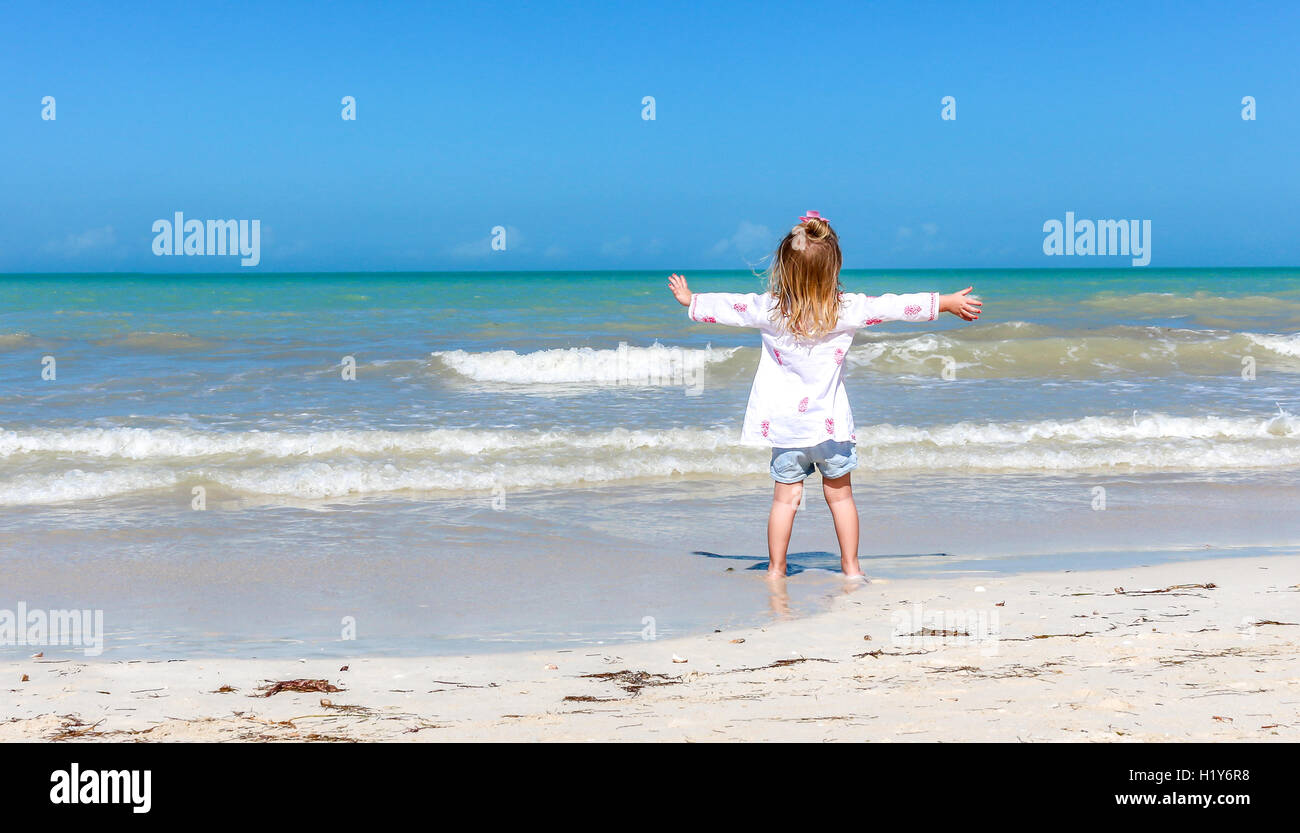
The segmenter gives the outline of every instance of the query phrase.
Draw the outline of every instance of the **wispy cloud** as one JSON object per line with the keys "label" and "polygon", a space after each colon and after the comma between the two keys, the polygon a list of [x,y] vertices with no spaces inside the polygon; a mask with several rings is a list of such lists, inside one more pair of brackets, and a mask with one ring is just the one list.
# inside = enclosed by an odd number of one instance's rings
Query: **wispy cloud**
{"label": "wispy cloud", "polygon": [[500,251],[492,249],[493,235],[488,233],[470,238],[449,247],[445,250],[447,255],[459,259],[483,259],[494,255],[498,256],[514,252],[525,252],[529,251],[523,236],[517,227],[504,225],[506,249]]}
{"label": "wispy cloud", "polygon": [[61,239],[48,241],[43,248],[48,253],[73,258],[91,254],[103,254],[113,251],[117,245],[117,241],[114,226],[109,225],[90,229],[79,233],[70,233]]}
{"label": "wispy cloud", "polygon": [[896,229],[894,250],[898,252],[921,253],[934,253],[944,250],[947,244],[940,239],[940,227],[936,224],[931,222],[919,223],[919,231],[911,226],[901,226]]}
{"label": "wispy cloud", "polygon": [[601,254],[606,256],[621,257],[625,256],[629,253],[632,243],[631,238],[627,236],[623,236],[616,239],[605,241],[601,246],[600,250]]}
{"label": "wispy cloud", "polygon": [[749,221],[741,221],[733,234],[720,240],[713,247],[710,253],[716,256],[721,255],[736,254],[750,262],[771,253],[777,242],[777,236],[766,226],[753,223]]}

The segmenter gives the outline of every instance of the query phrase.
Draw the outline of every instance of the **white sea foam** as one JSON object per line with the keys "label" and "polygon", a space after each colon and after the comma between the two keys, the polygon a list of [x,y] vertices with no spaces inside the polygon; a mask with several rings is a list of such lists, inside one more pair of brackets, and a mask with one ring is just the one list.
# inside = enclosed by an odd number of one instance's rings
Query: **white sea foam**
{"label": "white sea foam", "polygon": [[433,352],[433,357],[460,375],[476,381],[523,385],[554,384],[584,384],[675,386],[692,383],[707,365],[727,360],[741,348],[684,348],[656,343],[648,347],[621,346],[614,349],[574,348],[558,348],[520,354],[510,349],[478,353],[459,350]]}
{"label": "white sea foam", "polygon": [[412,431],[358,430],[307,432],[254,431],[242,432],[207,432],[184,429],[90,428],[61,430],[0,431],[0,458],[26,454],[54,454],[142,461],[238,456],[277,458],[311,458],[335,455],[438,455],[462,457],[491,453],[519,453],[524,451],[561,455],[569,451],[613,452],[621,450],[655,449],[681,445],[706,451],[733,444],[733,431],[689,429],[662,431],[616,429],[590,433],[501,429],[435,429]]}
{"label": "white sea foam", "polygon": [[[1300,350],[1300,336],[1127,326],[1077,333],[1057,333],[1022,321],[999,325],[1005,337],[993,338],[981,331],[929,333],[905,336],[864,332],[849,354],[849,368],[937,377],[948,364],[962,377],[981,378],[1061,377],[1082,378],[1138,373],[1162,376],[1175,372],[1203,375],[1236,375],[1240,370],[1240,358],[1253,350],[1265,350],[1282,360],[1274,369],[1293,373]],[[720,371],[730,382],[751,372],[759,347],[712,348],[682,348],[656,344],[649,347],[623,347],[618,349],[560,348],[523,353],[507,350],[485,352],[443,351],[432,353],[434,359],[459,377],[481,383],[524,386],[622,385],[639,386],[695,386],[709,369],[733,358],[752,363]]]}
{"label": "white sea foam", "polygon": [[859,443],[887,445],[914,445],[923,443],[942,448],[974,445],[997,446],[1013,446],[1054,441],[1066,447],[1089,443],[1152,440],[1238,440],[1259,439],[1300,440],[1300,421],[1293,415],[1282,413],[1263,419],[1250,417],[1189,417],[1137,413],[1127,420],[1111,417],[1086,417],[1070,420],[1049,420],[1015,423],[962,423],[931,427],[879,425],[858,430]]}
{"label": "white sea foam", "polygon": [[1221,330],[1197,330],[1126,326],[1086,332],[989,339],[984,333],[946,332],[906,336],[870,334],[849,355],[849,367],[869,369],[888,374],[905,373],[936,376],[950,361],[961,377],[979,378],[1054,377],[1073,378],[1112,377],[1118,374],[1138,374],[1160,378],[1176,373],[1210,376],[1236,376],[1240,371],[1242,357],[1250,353],[1270,352],[1270,370],[1295,373],[1300,355],[1300,336],[1237,333]]}
{"label": "white sea foam", "polygon": [[0,483],[0,506],[9,505],[49,504],[76,501],[86,501],[112,497],[124,494],[174,487],[178,481],[178,474],[171,470],[151,468],[147,469],[123,469],[103,471],[85,471],[77,469],[55,472],[32,473]]}
{"label": "white sea foam", "polygon": [[1284,335],[1245,333],[1247,339],[1265,349],[1283,356],[1300,358],[1300,334]]}
{"label": "white sea foam", "polygon": [[[765,472],[768,450],[741,445],[736,428],[652,430],[559,431],[444,429],[421,431],[245,432],[233,433],[121,428],[0,432],[0,454],[7,459],[8,476],[0,485],[0,505],[39,504],[102,498],[193,483],[210,483],[241,494],[314,499],[389,493],[459,491],[500,487],[512,489],[557,488],[637,480],[661,481],[678,477],[732,477]],[[1202,471],[1253,468],[1300,469],[1300,420],[1288,413],[1263,417],[1188,417],[1157,414],[1001,423],[961,423],[924,427],[883,424],[857,427],[863,470],[908,473]]]}

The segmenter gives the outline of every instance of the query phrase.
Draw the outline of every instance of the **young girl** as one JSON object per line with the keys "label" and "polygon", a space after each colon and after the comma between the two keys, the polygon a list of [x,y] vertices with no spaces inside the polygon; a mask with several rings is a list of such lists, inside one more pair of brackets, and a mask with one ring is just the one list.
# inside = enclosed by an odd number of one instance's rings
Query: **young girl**
{"label": "young girl", "polygon": [[946,311],[970,322],[978,319],[982,302],[968,298],[973,286],[949,296],[932,293],[872,296],[842,292],[839,280],[842,257],[835,231],[816,211],[809,211],[778,245],[769,273],[769,291],[763,294],[691,293],[683,276],[672,274],[668,284],[676,300],[687,307],[692,321],[760,329],[763,350],[745,415],[742,440],[772,446],[770,472],[776,484],[768,522],[769,577],[785,577],[787,549],[797,506],[801,503],[804,480],[818,467],[841,550],[841,565],[846,578],[863,578],[858,559],[859,522],[849,474],[857,465],[854,426],[844,383],[844,360],[857,329],[891,320],[927,322]]}

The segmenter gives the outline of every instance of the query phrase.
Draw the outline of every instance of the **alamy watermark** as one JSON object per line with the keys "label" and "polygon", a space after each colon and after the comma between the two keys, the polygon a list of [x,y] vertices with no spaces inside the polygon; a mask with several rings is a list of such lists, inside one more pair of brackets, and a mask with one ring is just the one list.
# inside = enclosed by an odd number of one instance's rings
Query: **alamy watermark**
{"label": "alamy watermark", "polygon": [[1076,219],[1073,211],[1066,211],[1064,223],[1056,219],[1050,219],[1044,222],[1042,229],[1046,235],[1041,246],[1045,255],[1068,255],[1125,256],[1132,257],[1132,266],[1147,266],[1151,258],[1151,220],[1100,220]]}
{"label": "alamy watermark", "polygon": [[240,266],[257,266],[260,262],[260,220],[185,220],[183,212],[177,211],[172,220],[162,219],[156,220],[151,227],[155,237],[151,248],[156,256],[184,255],[189,256],[241,256]]}
{"label": "alamy watermark", "polygon": [[135,814],[145,814],[151,811],[151,790],[152,770],[109,770],[81,769],[77,762],[72,762],[67,769],[57,769],[51,772],[49,802],[56,805],[97,804],[118,804],[130,806]]}
{"label": "alamy watermark", "polygon": [[891,642],[898,647],[931,649],[941,646],[965,645],[979,648],[981,655],[989,657],[998,653],[1001,630],[997,612],[984,610],[927,610],[919,603],[914,603],[907,610],[893,612]]}
{"label": "alamy watermark", "polygon": [[25,602],[19,602],[15,610],[0,609],[0,647],[17,646],[21,647],[80,646],[85,656],[98,656],[102,654],[104,645],[103,610],[55,610],[29,609]]}
{"label": "alamy watermark", "polygon": [[703,351],[689,350],[678,347],[665,347],[643,348],[635,353],[626,342],[620,342],[614,356],[614,369],[612,383],[621,386],[648,386],[683,387],[687,396],[699,396],[703,390],[707,359]]}

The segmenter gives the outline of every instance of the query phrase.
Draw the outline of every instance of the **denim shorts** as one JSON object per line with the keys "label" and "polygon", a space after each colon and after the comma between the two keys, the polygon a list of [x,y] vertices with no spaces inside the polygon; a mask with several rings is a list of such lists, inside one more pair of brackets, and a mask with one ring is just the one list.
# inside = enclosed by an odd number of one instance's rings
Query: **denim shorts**
{"label": "denim shorts", "polygon": [[773,479],[781,483],[800,483],[813,473],[815,467],[820,470],[824,479],[836,479],[855,469],[858,464],[855,444],[851,442],[829,440],[815,446],[806,448],[773,448],[770,469]]}

